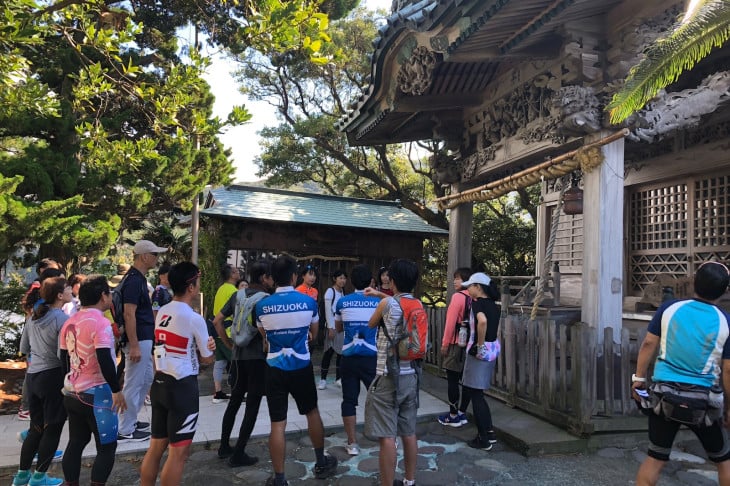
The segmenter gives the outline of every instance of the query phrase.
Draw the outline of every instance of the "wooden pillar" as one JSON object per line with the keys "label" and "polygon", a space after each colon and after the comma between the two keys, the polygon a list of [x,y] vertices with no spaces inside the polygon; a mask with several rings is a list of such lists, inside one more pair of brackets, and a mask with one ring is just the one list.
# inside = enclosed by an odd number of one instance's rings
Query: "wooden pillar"
{"label": "wooden pillar", "polygon": [[[448,252],[447,273],[446,277],[447,285],[447,293],[449,297],[454,292],[453,285],[453,275],[456,269],[460,267],[471,267],[473,222],[473,203],[470,202],[461,204],[455,208],[450,210],[449,217],[449,235]],[[454,191],[461,190],[460,186],[454,185]]]}
{"label": "wooden pillar", "polygon": [[[584,239],[582,293],[582,321],[595,328],[599,344],[603,341],[604,329],[613,328],[614,340],[620,339],[622,325],[623,257],[624,147],[624,140],[620,139],[602,147],[603,164],[584,175],[583,234]],[[596,135],[601,138],[607,136],[608,131]],[[595,140],[585,140],[589,143]]]}

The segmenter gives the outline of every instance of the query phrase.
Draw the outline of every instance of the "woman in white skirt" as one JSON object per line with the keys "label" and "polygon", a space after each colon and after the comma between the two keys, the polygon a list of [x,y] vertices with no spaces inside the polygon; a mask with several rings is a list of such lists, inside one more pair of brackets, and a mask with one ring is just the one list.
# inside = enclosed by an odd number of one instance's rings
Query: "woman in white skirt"
{"label": "woman in white skirt", "polygon": [[464,392],[471,395],[475,423],[479,435],[467,443],[471,447],[484,450],[490,450],[496,441],[490,409],[484,395],[484,391],[489,389],[497,358],[500,352],[500,344],[497,338],[497,334],[500,317],[500,307],[497,300],[501,297],[496,285],[485,273],[478,272],[473,274],[468,281],[461,283],[467,289],[472,299],[470,323],[470,337],[467,347],[467,352],[462,381]]}

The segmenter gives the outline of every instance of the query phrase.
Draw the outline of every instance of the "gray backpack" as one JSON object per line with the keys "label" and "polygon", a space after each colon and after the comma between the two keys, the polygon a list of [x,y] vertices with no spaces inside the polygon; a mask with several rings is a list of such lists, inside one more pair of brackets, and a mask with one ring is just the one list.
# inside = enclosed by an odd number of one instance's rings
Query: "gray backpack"
{"label": "gray backpack", "polygon": [[231,327],[231,338],[236,346],[241,347],[246,347],[259,332],[257,327],[252,318],[254,306],[260,301],[269,295],[264,292],[259,291],[250,295],[246,294],[248,289],[242,289],[237,292],[235,313]]}

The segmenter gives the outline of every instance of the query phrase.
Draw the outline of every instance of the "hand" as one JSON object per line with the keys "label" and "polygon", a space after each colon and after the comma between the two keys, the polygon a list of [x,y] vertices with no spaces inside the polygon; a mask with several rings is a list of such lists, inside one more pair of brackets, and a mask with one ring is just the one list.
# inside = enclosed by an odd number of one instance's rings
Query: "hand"
{"label": "hand", "polygon": [[112,408],[116,413],[123,413],[127,408],[126,402],[122,391],[112,394],[113,399]]}
{"label": "hand", "polygon": [[207,346],[208,350],[211,351],[215,351],[216,347],[216,345],[215,341],[213,337],[209,337],[208,339]]}
{"label": "hand", "polygon": [[139,347],[139,343],[132,344],[131,341],[128,345],[128,358],[131,362],[135,363],[140,362],[141,358],[141,352]]}
{"label": "hand", "polygon": [[639,389],[645,390],[646,388],[646,383],[644,382],[633,382],[631,387],[632,391],[632,398],[636,401],[641,402],[641,397],[637,394],[636,390]]}
{"label": "hand", "polygon": [[335,337],[335,330],[333,329],[328,329],[328,339],[333,340]]}
{"label": "hand", "polygon": [[440,352],[442,356],[447,356],[448,354],[449,347],[448,345],[444,346],[442,345]]}

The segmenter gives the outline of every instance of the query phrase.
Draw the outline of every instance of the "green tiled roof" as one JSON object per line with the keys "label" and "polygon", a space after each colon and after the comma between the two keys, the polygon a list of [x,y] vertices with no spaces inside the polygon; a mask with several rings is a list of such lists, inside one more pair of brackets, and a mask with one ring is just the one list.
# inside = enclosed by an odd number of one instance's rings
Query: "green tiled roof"
{"label": "green tiled roof", "polygon": [[331,196],[266,188],[234,185],[229,187],[213,189],[209,192],[205,207],[200,213],[210,217],[259,220],[372,229],[383,231],[397,231],[433,235],[447,235],[448,231],[429,225],[414,213],[402,207],[397,202],[379,201]]}

